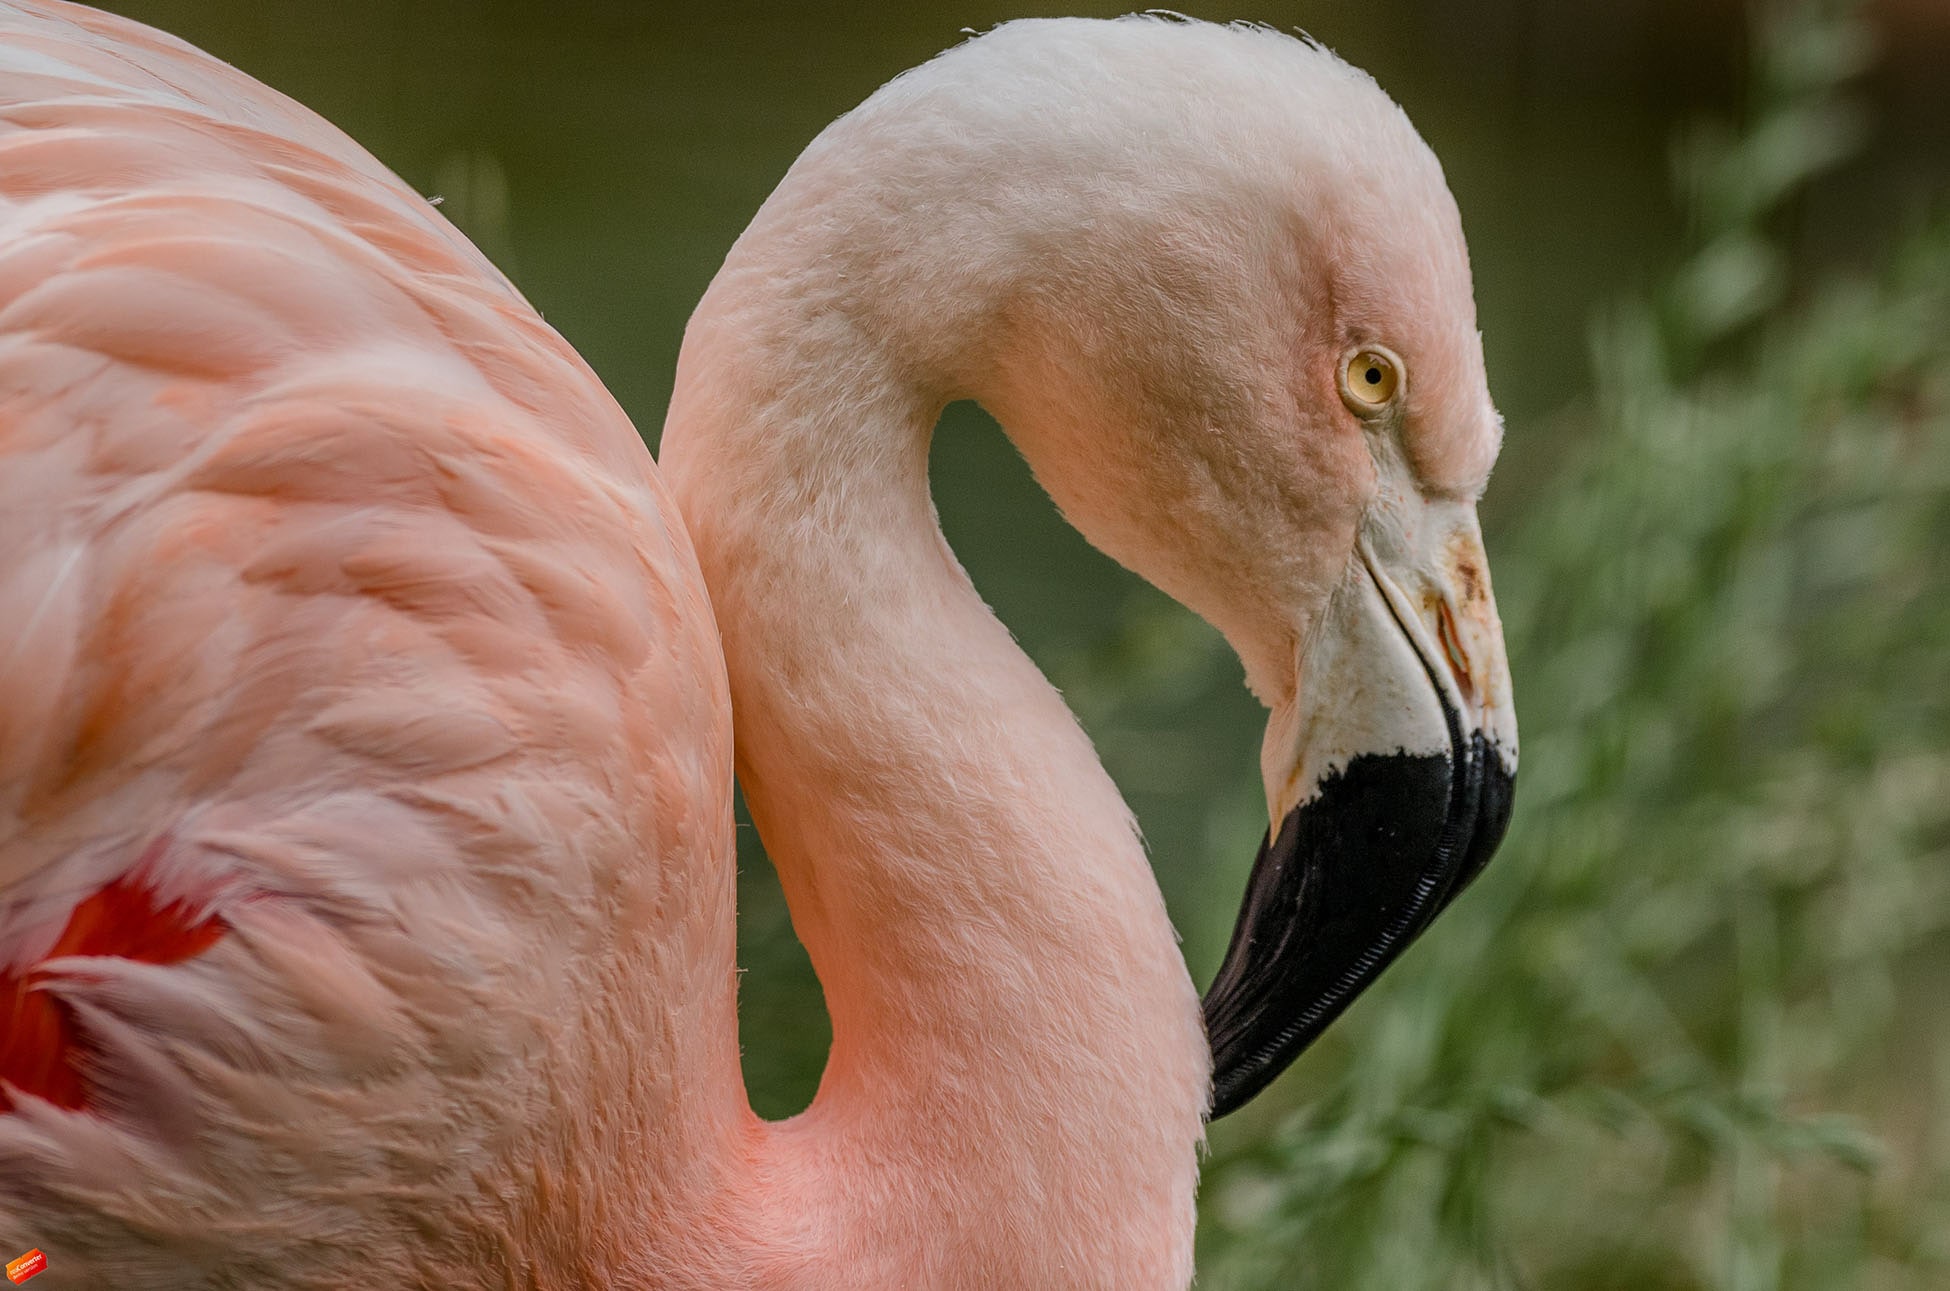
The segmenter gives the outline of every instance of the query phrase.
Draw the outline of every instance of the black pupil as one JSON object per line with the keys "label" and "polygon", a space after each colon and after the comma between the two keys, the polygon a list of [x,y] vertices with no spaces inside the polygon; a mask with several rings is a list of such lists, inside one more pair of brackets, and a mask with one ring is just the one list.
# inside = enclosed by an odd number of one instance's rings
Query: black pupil
{"label": "black pupil", "polygon": [[1366,381],[1370,384],[1379,384],[1381,376],[1380,372],[1377,368],[1371,367],[1366,369],[1365,376]]}

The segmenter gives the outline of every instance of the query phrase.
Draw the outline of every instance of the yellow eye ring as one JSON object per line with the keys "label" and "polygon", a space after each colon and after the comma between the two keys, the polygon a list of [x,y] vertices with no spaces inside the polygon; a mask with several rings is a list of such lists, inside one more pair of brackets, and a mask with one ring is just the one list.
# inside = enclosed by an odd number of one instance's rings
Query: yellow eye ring
{"label": "yellow eye ring", "polygon": [[1343,400],[1358,416],[1373,416],[1392,405],[1403,384],[1401,361],[1391,353],[1378,347],[1362,347],[1351,354],[1344,365],[1340,383]]}

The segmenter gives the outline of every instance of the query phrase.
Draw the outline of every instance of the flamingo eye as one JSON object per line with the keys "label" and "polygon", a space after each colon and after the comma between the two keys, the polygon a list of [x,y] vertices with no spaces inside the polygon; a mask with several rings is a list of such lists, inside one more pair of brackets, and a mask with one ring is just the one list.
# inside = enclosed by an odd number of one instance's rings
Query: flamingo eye
{"label": "flamingo eye", "polygon": [[1389,353],[1373,348],[1364,348],[1356,351],[1348,358],[1342,374],[1341,389],[1344,400],[1357,415],[1370,416],[1384,410],[1393,402],[1401,384],[1401,371],[1399,360]]}

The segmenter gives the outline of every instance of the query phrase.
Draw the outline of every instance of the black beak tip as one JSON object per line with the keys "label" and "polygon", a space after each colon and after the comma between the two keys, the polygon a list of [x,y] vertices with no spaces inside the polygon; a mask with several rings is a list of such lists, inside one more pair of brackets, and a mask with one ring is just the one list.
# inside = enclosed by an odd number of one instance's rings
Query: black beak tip
{"label": "black beak tip", "polygon": [[1452,749],[1446,754],[1364,754],[1322,780],[1314,797],[1287,815],[1278,834],[1262,845],[1225,960],[1204,999],[1204,1016],[1214,1061],[1213,1120],[1240,1108],[1281,1073],[1406,948],[1486,865],[1505,832],[1513,800],[1514,772],[1479,731],[1464,739],[1451,712]]}

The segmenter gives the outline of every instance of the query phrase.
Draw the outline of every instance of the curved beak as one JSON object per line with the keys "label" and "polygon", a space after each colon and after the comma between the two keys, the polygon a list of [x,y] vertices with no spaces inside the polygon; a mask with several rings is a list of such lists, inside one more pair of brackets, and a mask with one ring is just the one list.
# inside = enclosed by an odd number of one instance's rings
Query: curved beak
{"label": "curved beak", "polygon": [[1277,1076],[1411,943],[1482,869],[1502,838],[1510,812],[1518,748],[1506,656],[1474,508],[1462,503],[1426,502],[1409,494],[1371,513],[1335,596],[1302,652],[1294,700],[1271,716],[1263,757],[1271,827],[1255,864],[1227,954],[1202,1005],[1214,1062],[1213,1119],[1240,1108]]}

